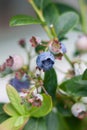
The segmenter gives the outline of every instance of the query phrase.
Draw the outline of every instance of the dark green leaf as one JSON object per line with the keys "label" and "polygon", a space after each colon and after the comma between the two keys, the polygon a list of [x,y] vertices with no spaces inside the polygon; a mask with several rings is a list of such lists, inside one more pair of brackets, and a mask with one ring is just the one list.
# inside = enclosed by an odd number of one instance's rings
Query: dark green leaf
{"label": "dark green leaf", "polygon": [[[65,104],[63,101],[58,101],[57,106],[58,111],[65,117],[68,117],[72,115],[71,112],[70,108],[67,106],[66,102],[65,100]],[[66,98],[66,100],[67,100],[67,99]]]}
{"label": "dark green leaf", "polygon": [[38,45],[35,49],[36,53],[40,53],[41,51],[45,51],[46,47],[41,45]]}
{"label": "dark green leaf", "polygon": [[57,34],[59,38],[65,37],[64,36],[65,34],[75,27],[78,22],[79,18],[77,14],[73,12],[68,12],[63,14],[56,20],[55,29]]}
{"label": "dark green leaf", "polygon": [[0,103],[0,124],[4,121],[10,117],[4,112],[3,108],[4,104],[2,103]]}
{"label": "dark green leaf", "polygon": [[53,68],[45,72],[44,82],[44,86],[47,91],[52,97],[54,100],[55,98],[55,97],[57,86],[57,76],[55,70]]}
{"label": "dark green leaf", "polygon": [[79,14],[80,17],[80,13],[73,7],[64,3],[55,3],[55,5],[58,10],[60,14],[70,11],[73,11]]}
{"label": "dark green leaf", "polygon": [[52,113],[48,113],[50,114],[46,116],[46,118],[47,130],[58,130],[59,127],[58,124],[59,126],[58,121],[58,117],[57,113],[51,112]]}
{"label": "dark green leaf", "polygon": [[13,16],[10,21],[10,26],[19,26],[24,25],[37,24],[41,24],[42,22],[38,19],[35,18],[31,16],[23,15],[15,15],[17,16]]}
{"label": "dark green leaf", "polygon": [[9,99],[10,100],[12,105],[20,115],[25,115],[26,112],[24,108],[24,105],[21,104],[22,101],[18,93],[15,88],[10,85],[7,85],[6,90],[7,88],[7,92]]}
{"label": "dark green leaf", "polygon": [[64,91],[68,93],[68,95],[75,97],[82,96],[87,96],[87,81],[86,80],[82,80],[82,76],[77,76],[73,78],[62,83],[59,87],[64,90]]}
{"label": "dark green leaf", "polygon": [[47,130],[45,120],[42,118],[34,119],[36,118],[30,118],[26,125],[25,126],[23,130]]}
{"label": "dark green leaf", "polygon": [[65,118],[61,116],[63,115],[61,115],[54,110],[54,111],[49,114],[46,118],[47,128],[47,130],[71,130],[69,129],[68,128],[68,127],[64,119]]}
{"label": "dark green leaf", "polygon": [[29,115],[32,117],[42,117],[48,114],[52,109],[52,100],[50,96],[45,94],[42,94],[43,98],[42,105],[39,107],[32,106],[29,111]]}
{"label": "dark green leaf", "polygon": [[[86,130],[84,129],[83,128],[83,123],[81,123],[85,121],[81,120],[78,120],[80,119],[73,117],[75,116],[73,116],[65,118],[69,128],[71,129],[69,130]],[[87,123],[86,122],[86,124],[87,124]],[[86,128],[87,128],[87,127],[86,126]]]}
{"label": "dark green leaf", "polygon": [[34,0],[35,3],[38,8],[43,10],[43,8],[44,8],[52,1],[50,0]]}
{"label": "dark green leaf", "polygon": [[0,114],[3,113],[3,109],[4,103],[0,103]]}
{"label": "dark green leaf", "polygon": [[49,27],[51,24],[55,25],[56,21],[57,19],[58,21],[59,15],[58,10],[54,4],[52,3],[47,6],[46,7],[45,9],[44,7],[44,11],[43,11],[45,19]]}
{"label": "dark green leaf", "polygon": [[48,44],[48,41],[41,41],[41,44],[38,44],[35,49],[36,53],[41,53],[39,52],[45,51],[46,48]]}
{"label": "dark green leaf", "polygon": [[82,76],[82,80],[87,80],[87,69],[86,69],[83,74]]}

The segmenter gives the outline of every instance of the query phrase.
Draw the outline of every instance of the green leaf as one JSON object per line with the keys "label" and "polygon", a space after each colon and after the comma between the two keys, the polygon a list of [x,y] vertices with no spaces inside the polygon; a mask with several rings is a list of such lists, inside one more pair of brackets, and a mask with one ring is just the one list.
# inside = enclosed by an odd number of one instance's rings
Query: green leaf
{"label": "green leaf", "polygon": [[42,22],[38,19],[35,18],[31,16],[23,15],[15,15],[17,16],[13,16],[10,21],[10,26],[19,26],[24,25],[37,24],[41,24]]}
{"label": "green leaf", "polygon": [[[69,128],[71,129],[69,130],[86,130],[82,128],[84,127],[82,126],[84,126],[82,122],[84,122],[84,118],[83,120],[79,120],[79,119],[73,116],[65,118]],[[87,124],[87,123],[86,122],[86,124]],[[86,126],[86,128],[87,128],[87,127]]]}
{"label": "green leaf", "polygon": [[0,114],[3,113],[3,109],[4,103],[0,103]]}
{"label": "green leaf", "polygon": [[2,103],[0,103],[0,124],[4,121],[10,117],[4,112],[3,108],[4,104]]}
{"label": "green leaf", "polygon": [[42,10],[52,1],[50,0],[34,0],[35,3],[38,8]]}
{"label": "green leaf", "polygon": [[[59,99],[61,101],[58,101],[57,106],[58,112],[62,114],[64,117],[68,117],[72,115],[71,110],[71,106],[70,108],[67,104],[67,101],[69,105],[70,100],[67,100],[66,98],[65,102]],[[65,106],[66,106],[66,107],[65,108]]]}
{"label": "green leaf", "polygon": [[60,14],[70,11],[73,11],[79,14],[80,17],[80,13],[73,7],[64,3],[55,3],[55,5],[58,10]]}
{"label": "green leaf", "polygon": [[45,50],[47,46],[48,42],[42,41],[41,40],[41,44],[36,46],[35,51],[37,52],[35,53],[40,53],[41,51],[45,51]]}
{"label": "green leaf", "polygon": [[82,28],[81,25],[82,27],[81,22],[81,16],[80,12],[73,7],[64,3],[55,3],[55,5],[59,12],[59,14],[62,14],[66,12],[72,11],[78,14],[79,18],[78,24],[73,28],[75,31],[78,31],[82,32]]}
{"label": "green leaf", "polygon": [[[17,119],[17,117],[14,117],[10,118],[2,123],[1,125],[0,123],[0,130],[14,130],[14,124]],[[18,130],[18,128],[15,128],[15,130]]]}
{"label": "green leaf", "polygon": [[45,120],[42,118],[34,119],[36,118],[30,118],[26,125],[25,126],[23,130],[47,130]]}
{"label": "green leaf", "polygon": [[43,98],[42,105],[39,107],[32,106],[29,111],[31,117],[42,117],[48,114],[52,109],[52,100],[50,96],[45,94],[42,94]]}
{"label": "green leaf", "polygon": [[52,97],[54,100],[55,98],[55,97],[57,86],[57,76],[55,70],[53,68],[45,72],[44,82],[44,86],[47,91]]}
{"label": "green leaf", "polygon": [[16,117],[12,117],[8,119],[1,124],[0,125],[0,130],[19,130],[19,128],[23,127],[25,124],[27,120],[28,119],[22,116],[18,117],[20,116],[14,116]]}
{"label": "green leaf", "polygon": [[67,125],[65,120],[63,116],[58,113],[56,113],[58,112],[54,110],[54,111],[50,113],[50,114],[46,116],[47,130],[71,130],[67,127],[69,126]]}
{"label": "green leaf", "polygon": [[61,129],[57,129],[59,128],[58,124],[59,126],[58,121],[58,117],[57,113],[53,112],[49,113],[46,117],[47,130],[59,130]]}
{"label": "green leaf", "polygon": [[65,34],[75,27],[78,22],[79,18],[77,14],[73,12],[66,12],[68,13],[63,13],[58,19],[57,21],[56,19],[55,29],[58,36],[60,38],[64,37]]}
{"label": "green leaf", "polygon": [[25,123],[27,120],[28,119],[22,116],[19,116],[16,121],[14,125],[14,127],[19,127],[23,125],[24,123],[25,125]]}
{"label": "green leaf", "polygon": [[19,114],[16,110],[12,105],[11,103],[7,103],[9,104],[5,104],[3,108],[6,113],[11,116],[18,116]]}
{"label": "green leaf", "polygon": [[45,7],[43,11],[45,19],[49,27],[52,23],[55,27],[56,20],[59,18],[59,13],[57,8],[56,7],[52,2],[51,5],[50,3],[47,7],[46,5],[46,9]]}
{"label": "green leaf", "polygon": [[22,102],[22,101],[18,93],[15,88],[10,85],[7,85],[6,88],[9,99],[10,100],[12,105],[20,115],[25,115],[26,111],[25,112],[24,105],[20,103]]}
{"label": "green leaf", "polygon": [[75,76],[77,77],[73,77],[73,78],[62,83],[59,87],[64,90],[67,94],[74,97],[83,96],[87,96],[87,80],[82,80],[82,76]]}
{"label": "green leaf", "polygon": [[41,45],[38,45],[35,49],[36,53],[40,53],[41,51],[45,51],[46,47]]}
{"label": "green leaf", "polygon": [[87,69],[86,69],[83,74],[82,76],[82,80],[87,80]]}

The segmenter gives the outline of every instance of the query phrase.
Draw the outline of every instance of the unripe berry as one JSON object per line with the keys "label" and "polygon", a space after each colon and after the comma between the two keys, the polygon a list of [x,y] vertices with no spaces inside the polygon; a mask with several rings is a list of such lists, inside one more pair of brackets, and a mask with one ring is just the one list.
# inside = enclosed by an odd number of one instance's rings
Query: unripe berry
{"label": "unripe berry", "polygon": [[86,107],[83,103],[79,102],[77,103],[76,103],[72,106],[71,111],[74,116],[80,118],[78,119],[83,119],[85,117],[86,113]]}
{"label": "unripe berry", "polygon": [[77,40],[76,45],[77,49],[81,51],[87,51],[87,36],[83,35],[85,36],[82,36]]}
{"label": "unripe berry", "polygon": [[14,55],[13,58],[13,64],[11,68],[13,70],[17,70],[21,68],[24,64],[24,62],[23,58],[19,55]]}

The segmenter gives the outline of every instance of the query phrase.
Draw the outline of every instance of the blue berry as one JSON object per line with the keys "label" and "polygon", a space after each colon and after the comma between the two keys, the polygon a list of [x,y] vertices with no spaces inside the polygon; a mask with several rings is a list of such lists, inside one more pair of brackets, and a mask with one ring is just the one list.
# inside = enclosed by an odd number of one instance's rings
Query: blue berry
{"label": "blue berry", "polygon": [[36,63],[38,67],[39,68],[44,70],[45,71],[51,69],[53,66],[55,59],[52,53],[48,52],[43,52],[39,55],[38,56],[36,60]]}
{"label": "blue berry", "polygon": [[24,89],[28,89],[30,84],[29,80],[23,81],[20,80],[16,78],[14,78],[10,80],[10,84],[19,92],[23,91],[21,90]]}

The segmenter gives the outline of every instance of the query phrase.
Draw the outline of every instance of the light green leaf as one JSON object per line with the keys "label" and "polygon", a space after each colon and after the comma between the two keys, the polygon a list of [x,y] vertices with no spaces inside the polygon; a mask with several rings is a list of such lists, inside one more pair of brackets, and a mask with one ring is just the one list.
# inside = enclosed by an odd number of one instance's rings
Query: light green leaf
{"label": "light green leaf", "polygon": [[7,103],[9,104],[5,104],[3,108],[6,113],[11,116],[18,116],[19,114],[15,108],[13,107],[11,103]]}
{"label": "light green leaf", "polygon": [[50,96],[45,94],[42,94],[43,98],[43,101],[41,106],[39,107],[32,106],[29,111],[31,117],[42,117],[48,114],[52,109],[52,100]]}
{"label": "light green leaf", "polygon": [[24,25],[37,24],[41,24],[42,22],[38,19],[35,18],[31,16],[23,15],[15,15],[17,16],[13,16],[10,21],[10,26],[19,26]]}
{"label": "light green leaf", "polygon": [[12,117],[8,119],[1,124],[0,125],[0,130],[18,130],[25,125],[25,124],[27,120],[28,119],[22,116],[18,117],[20,116],[14,116],[16,117]]}
{"label": "light green leaf", "polygon": [[22,102],[22,101],[18,93],[15,88],[10,85],[7,85],[6,88],[9,99],[12,105],[20,115],[25,115],[26,111],[25,113],[24,105],[20,103]]}
{"label": "light green leaf", "polygon": [[74,12],[66,12],[68,13],[63,13],[58,19],[57,21],[56,19],[55,29],[58,36],[60,38],[64,37],[65,34],[75,27],[78,22],[79,18],[77,14]]}
{"label": "light green leaf", "polygon": [[[14,130],[14,124],[17,119],[17,117],[14,117],[10,118],[2,123],[1,125],[0,123],[0,130]],[[18,130],[18,128],[15,128],[15,130]]]}
{"label": "light green leaf", "polygon": [[14,127],[18,127],[22,125],[24,122],[24,118],[25,117],[21,116],[19,117],[18,117],[14,125]]}
{"label": "light green leaf", "polygon": [[36,118],[31,118],[27,123],[25,126],[23,130],[47,130],[45,120],[42,118],[40,118],[36,119],[38,118],[34,119]]}

